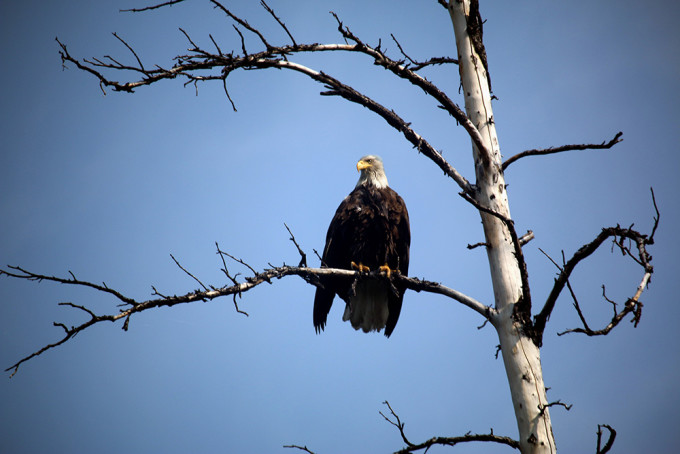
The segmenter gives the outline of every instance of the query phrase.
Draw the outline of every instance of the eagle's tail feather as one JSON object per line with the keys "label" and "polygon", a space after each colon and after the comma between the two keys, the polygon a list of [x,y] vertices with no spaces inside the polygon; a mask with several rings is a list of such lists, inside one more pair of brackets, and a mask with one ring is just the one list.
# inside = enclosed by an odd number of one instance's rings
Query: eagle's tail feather
{"label": "eagle's tail feather", "polygon": [[343,317],[343,321],[350,321],[354,329],[366,332],[373,331],[379,331],[385,327],[389,315],[388,302],[388,292],[383,283],[371,280],[366,280],[357,284],[356,293],[350,300],[345,309]]}

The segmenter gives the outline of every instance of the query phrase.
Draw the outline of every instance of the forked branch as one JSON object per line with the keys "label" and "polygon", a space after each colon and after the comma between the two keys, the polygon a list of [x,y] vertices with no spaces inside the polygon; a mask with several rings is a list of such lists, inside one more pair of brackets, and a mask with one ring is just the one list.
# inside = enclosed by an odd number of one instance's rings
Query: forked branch
{"label": "forked branch", "polygon": [[461,436],[445,437],[437,436],[420,443],[413,443],[407,437],[404,430],[405,425],[394,411],[388,401],[383,402],[388,408],[390,412],[390,416],[386,416],[382,411],[380,414],[384,419],[399,430],[400,435],[406,446],[400,450],[395,452],[395,454],[404,454],[416,452],[422,450],[426,452],[433,446],[437,445],[448,446],[453,446],[464,443],[473,442],[492,442],[506,445],[518,450],[520,446],[518,441],[505,436],[499,436],[494,434],[492,429],[488,434],[476,434],[468,433]]}
{"label": "forked branch", "polygon": [[[563,261],[563,265],[558,265],[554,260],[550,259],[559,271],[558,276],[541,312],[534,319],[534,327],[536,335],[536,342],[540,347],[545,327],[558,298],[565,287],[569,287],[576,310],[584,326],[563,331],[560,335],[573,332],[585,334],[589,336],[606,335],[624,319],[628,314],[633,314],[632,321],[635,327],[639,323],[643,305],[640,299],[642,293],[649,283],[654,270],[651,264],[652,257],[647,250],[647,246],[654,244],[654,237],[660,217],[653,190],[651,190],[652,200],[655,212],[653,227],[650,235],[642,234],[631,227],[625,228],[618,226],[605,228],[597,235],[595,239],[581,247],[568,261]],[[608,239],[612,239],[612,246],[618,248],[623,255],[629,257],[643,269],[643,273],[640,283],[632,297],[628,298],[623,305],[623,310],[617,311],[614,303],[614,314],[611,320],[604,328],[594,330],[589,327],[574,293],[569,283],[569,278],[578,264],[590,256]],[[603,296],[611,303],[604,293],[603,288]]]}
{"label": "forked branch", "polygon": [[[609,453],[611,449],[615,440],[617,433],[612,427],[606,424],[598,424],[596,454],[604,454]],[[603,427],[607,429],[609,433],[607,440],[603,447],[602,442],[602,436],[603,434],[602,429]]]}

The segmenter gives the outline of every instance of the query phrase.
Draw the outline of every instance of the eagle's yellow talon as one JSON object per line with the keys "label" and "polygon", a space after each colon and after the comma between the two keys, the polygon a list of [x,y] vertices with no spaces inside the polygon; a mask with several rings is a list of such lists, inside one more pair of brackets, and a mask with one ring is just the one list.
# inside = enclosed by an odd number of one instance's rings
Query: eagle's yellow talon
{"label": "eagle's yellow talon", "polygon": [[366,266],[361,263],[357,264],[356,262],[352,261],[351,262],[351,267],[361,272],[370,272],[370,268]]}
{"label": "eagle's yellow talon", "polygon": [[388,278],[392,275],[391,274],[392,271],[387,264],[384,265],[379,267],[379,269],[380,271],[385,273]]}

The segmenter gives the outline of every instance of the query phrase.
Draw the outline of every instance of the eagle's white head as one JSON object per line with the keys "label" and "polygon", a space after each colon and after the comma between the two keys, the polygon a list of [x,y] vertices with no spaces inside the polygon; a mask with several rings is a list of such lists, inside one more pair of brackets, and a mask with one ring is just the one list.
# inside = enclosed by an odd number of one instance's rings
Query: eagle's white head
{"label": "eagle's white head", "polygon": [[361,158],[357,163],[357,169],[360,173],[360,176],[356,186],[366,185],[367,186],[373,186],[377,188],[383,188],[388,187],[388,181],[385,173],[382,159],[380,157],[373,155],[368,155]]}

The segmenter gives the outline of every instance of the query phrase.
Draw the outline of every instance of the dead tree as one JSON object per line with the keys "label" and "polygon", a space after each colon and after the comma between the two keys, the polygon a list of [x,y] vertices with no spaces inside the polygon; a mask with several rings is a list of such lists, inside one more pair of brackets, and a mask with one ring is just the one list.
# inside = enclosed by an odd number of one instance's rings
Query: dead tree
{"label": "dead tree", "polygon": [[[90,319],[78,326],[54,323],[64,331],[60,339],[21,359],[6,369],[14,375],[24,362],[66,342],[77,334],[100,322],[120,322],[126,331],[134,314],[155,308],[231,296],[239,313],[238,298],[262,283],[292,275],[299,276],[311,285],[318,285],[319,276],[332,274],[357,279],[394,279],[413,291],[438,293],[461,303],[477,312],[496,329],[510,388],[518,429],[518,439],[490,434],[467,434],[455,437],[436,437],[421,443],[411,442],[404,433],[404,425],[388,403],[389,415],[383,417],[398,429],[405,444],[403,452],[426,450],[435,444],[451,446],[463,442],[486,441],[504,444],[526,453],[556,452],[549,410],[551,406],[566,404],[547,400],[540,359],[540,350],[547,323],[560,295],[568,288],[582,325],[565,331],[590,336],[606,335],[626,318],[638,326],[642,309],[641,294],[649,283],[653,270],[647,247],[653,244],[659,217],[652,191],[652,202],[656,213],[650,234],[617,225],[603,228],[597,236],[560,263],[552,260],[558,271],[552,290],[538,311],[534,312],[528,272],[522,249],[533,237],[533,232],[519,235],[510,214],[505,176],[509,166],[522,158],[576,150],[611,148],[621,140],[622,132],[602,144],[577,144],[525,151],[502,161],[492,110],[491,86],[483,40],[483,24],[477,0],[438,0],[451,17],[458,58],[438,57],[420,61],[409,56],[395,39],[400,55],[391,57],[378,45],[370,45],[355,34],[333,13],[343,44],[298,43],[282,19],[262,0],[262,5],[285,33],[290,43],[274,45],[266,35],[216,0],[210,0],[214,7],[231,21],[238,37],[238,50],[228,51],[209,34],[210,42],[203,46],[181,28],[189,46],[187,52],[176,56],[171,66],[144,65],[133,47],[119,36],[114,35],[134,57],[136,64],[126,65],[111,57],[88,59],[75,58],[64,43],[58,41],[63,65],[72,65],[97,77],[101,89],[132,93],[139,88],[169,79],[183,79],[185,85],[213,81],[221,82],[232,107],[236,110],[227,86],[228,75],[237,70],[283,69],[301,73],[324,87],[323,96],[338,96],[367,108],[400,132],[416,151],[432,161],[458,186],[460,195],[481,214],[485,241],[468,247],[484,247],[487,251],[495,302],[486,304],[442,284],[411,277],[334,269],[307,267],[307,256],[290,233],[300,255],[298,266],[281,266],[258,270],[216,246],[227,285],[205,285],[175,260],[178,266],[201,287],[179,296],[165,296],[154,290],[153,298],[144,301],[135,299],[105,285],[80,280],[72,273],[67,277],[39,274],[18,266],[10,266],[0,272],[8,277],[89,287],[96,291],[110,294],[120,302],[121,310],[112,314],[98,314],[93,309],[73,303],[61,303],[88,315]],[[397,113],[331,75],[293,61],[297,55],[344,51],[366,57],[367,62],[381,67],[425,92],[465,130],[470,137],[475,168],[474,182],[465,177],[433,146]],[[603,245],[609,243],[640,266],[642,274],[635,292],[620,305],[604,296],[614,307],[614,315],[605,327],[591,328],[570,285],[570,277],[575,268]],[[465,109],[418,72],[424,68],[444,64],[458,64]],[[616,434],[610,426],[598,426],[597,452],[609,452]],[[240,279],[228,270],[228,261],[234,261],[247,268],[252,275]],[[152,6],[128,11],[141,12],[181,3],[186,0],[172,0]],[[603,447],[601,427],[607,428],[610,434]],[[310,452],[307,447],[288,446]],[[253,38],[260,50],[254,51]]]}

